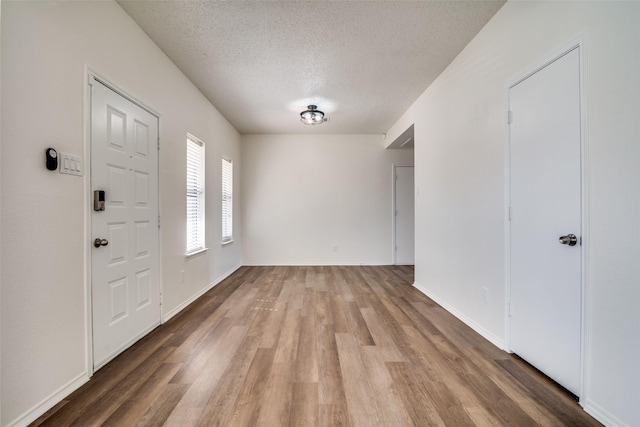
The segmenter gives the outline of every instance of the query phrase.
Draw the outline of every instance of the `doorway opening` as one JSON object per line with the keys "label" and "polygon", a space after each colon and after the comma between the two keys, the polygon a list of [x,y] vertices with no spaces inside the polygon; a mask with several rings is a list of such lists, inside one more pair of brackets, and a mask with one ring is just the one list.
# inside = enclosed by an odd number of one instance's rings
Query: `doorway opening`
{"label": "doorway opening", "polygon": [[[393,164],[392,174],[392,265],[415,265],[415,177],[413,164]],[[411,125],[387,147],[394,149],[414,149],[414,125]]]}

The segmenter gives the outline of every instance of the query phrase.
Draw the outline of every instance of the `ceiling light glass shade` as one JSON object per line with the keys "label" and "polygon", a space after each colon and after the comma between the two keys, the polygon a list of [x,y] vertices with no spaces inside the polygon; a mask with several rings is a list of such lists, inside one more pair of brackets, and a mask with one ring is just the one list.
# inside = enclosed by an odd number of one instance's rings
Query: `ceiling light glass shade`
{"label": "ceiling light glass shade", "polygon": [[301,118],[301,122],[307,125],[314,125],[324,123],[326,120],[323,112],[318,110],[316,105],[308,105],[308,109],[300,113]]}

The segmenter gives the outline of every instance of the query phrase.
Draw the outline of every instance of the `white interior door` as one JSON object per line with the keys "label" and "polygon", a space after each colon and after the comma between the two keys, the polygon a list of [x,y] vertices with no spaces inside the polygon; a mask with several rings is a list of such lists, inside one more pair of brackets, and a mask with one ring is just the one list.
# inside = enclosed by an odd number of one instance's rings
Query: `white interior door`
{"label": "white interior door", "polygon": [[[509,94],[511,116],[510,133],[511,176],[510,283],[511,304],[510,309],[511,350],[535,366],[576,395],[580,395],[581,349],[581,142],[580,84],[579,49],[576,48],[511,88]],[[559,237],[574,234],[577,241],[575,245],[561,244]]]}
{"label": "white interior door", "polygon": [[395,243],[394,247],[395,251],[395,265],[413,265],[415,261],[414,258],[415,235],[414,228],[414,166],[395,166],[395,189],[394,193],[395,197]]}
{"label": "white interior door", "polygon": [[[94,79],[91,83],[91,190],[105,191],[105,209],[101,211],[92,210],[91,223],[92,237],[91,269],[93,348],[94,369],[99,368],[160,323],[159,245],[158,234],[158,118]],[[96,248],[96,239],[103,244]]]}

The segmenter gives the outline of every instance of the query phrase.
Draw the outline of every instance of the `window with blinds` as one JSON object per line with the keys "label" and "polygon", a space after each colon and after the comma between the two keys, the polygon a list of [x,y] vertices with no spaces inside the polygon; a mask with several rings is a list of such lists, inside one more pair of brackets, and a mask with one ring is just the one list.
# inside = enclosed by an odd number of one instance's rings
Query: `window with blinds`
{"label": "window with blinds", "polygon": [[205,207],[204,176],[205,171],[204,152],[204,143],[189,135],[187,139],[186,184],[186,203],[187,207],[186,212],[187,216],[186,221],[187,226],[186,235],[186,251],[187,255],[201,251],[205,249]]}
{"label": "window with blinds", "polygon": [[226,158],[222,158],[222,244],[233,241],[233,165],[231,160]]}

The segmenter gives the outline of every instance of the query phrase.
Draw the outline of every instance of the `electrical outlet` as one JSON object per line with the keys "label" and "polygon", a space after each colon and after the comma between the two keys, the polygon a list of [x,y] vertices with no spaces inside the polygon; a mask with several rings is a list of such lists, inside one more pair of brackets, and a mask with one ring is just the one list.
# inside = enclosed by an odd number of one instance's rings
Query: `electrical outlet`
{"label": "electrical outlet", "polygon": [[484,304],[488,304],[488,288],[484,287],[482,287],[482,299]]}
{"label": "electrical outlet", "polygon": [[338,245],[335,245],[335,243],[332,247],[332,251],[335,252],[339,251],[338,250]]}

